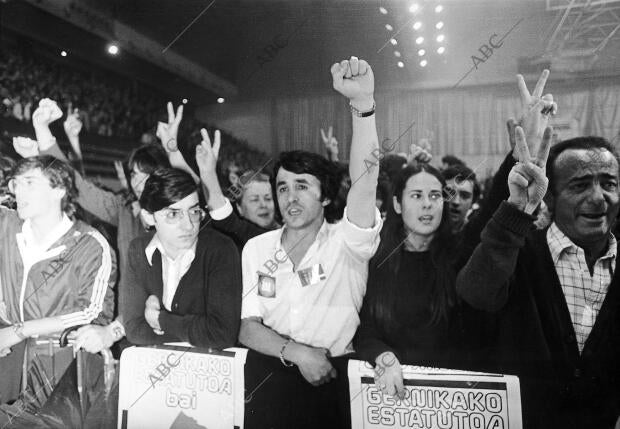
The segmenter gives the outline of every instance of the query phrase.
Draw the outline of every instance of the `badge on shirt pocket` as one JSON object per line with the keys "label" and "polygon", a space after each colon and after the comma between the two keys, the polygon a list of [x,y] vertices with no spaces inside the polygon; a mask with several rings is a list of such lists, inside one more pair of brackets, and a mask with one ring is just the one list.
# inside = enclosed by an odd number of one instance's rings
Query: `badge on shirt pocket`
{"label": "badge on shirt pocket", "polygon": [[264,274],[258,273],[259,278],[258,281],[258,295],[262,297],[269,298],[275,298],[276,294],[276,285],[275,278]]}
{"label": "badge on shirt pocket", "polygon": [[301,270],[297,271],[301,284],[303,287],[316,284],[323,280],[325,280],[326,276],[323,269],[321,264],[316,264],[311,267]]}

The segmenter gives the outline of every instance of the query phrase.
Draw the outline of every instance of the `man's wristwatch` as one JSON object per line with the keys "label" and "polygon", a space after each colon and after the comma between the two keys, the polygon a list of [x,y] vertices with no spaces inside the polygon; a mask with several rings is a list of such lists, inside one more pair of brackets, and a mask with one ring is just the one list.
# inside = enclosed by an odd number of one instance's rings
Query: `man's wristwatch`
{"label": "man's wristwatch", "polygon": [[20,338],[22,341],[27,339],[28,338],[27,336],[23,334],[23,322],[19,322],[12,325],[14,332],[18,338]]}
{"label": "man's wristwatch", "polygon": [[114,338],[115,341],[117,341],[124,337],[126,334],[123,326],[118,320],[114,320],[109,326],[112,331]]}

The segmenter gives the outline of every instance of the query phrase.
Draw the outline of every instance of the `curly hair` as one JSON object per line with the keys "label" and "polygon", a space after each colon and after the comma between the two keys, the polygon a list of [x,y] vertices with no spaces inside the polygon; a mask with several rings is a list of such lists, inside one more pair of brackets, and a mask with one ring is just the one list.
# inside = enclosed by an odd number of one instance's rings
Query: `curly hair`
{"label": "curly hair", "polygon": [[37,156],[21,159],[15,166],[12,172],[11,177],[22,175],[29,171],[36,169],[41,170],[42,174],[48,179],[52,188],[60,188],[66,191],[61,201],[61,210],[66,213],[71,218],[76,210],[76,201],[78,194],[75,184],[74,171],[70,165],[63,161],[48,155]]}

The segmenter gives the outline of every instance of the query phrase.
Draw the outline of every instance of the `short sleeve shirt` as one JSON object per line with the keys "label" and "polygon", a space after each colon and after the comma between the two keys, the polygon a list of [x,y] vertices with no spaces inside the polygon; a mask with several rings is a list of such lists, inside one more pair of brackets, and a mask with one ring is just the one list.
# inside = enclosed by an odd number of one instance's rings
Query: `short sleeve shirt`
{"label": "short sleeve shirt", "polygon": [[345,208],[343,219],[336,224],[323,223],[315,240],[295,270],[280,241],[285,227],[258,236],[248,241],[242,253],[243,281],[242,318],[260,317],[264,324],[281,335],[310,346],[328,348],[332,356],[339,356],[353,351],[351,343],[360,321],[359,314],[365,293],[368,274],[368,262],[378,248],[382,223],[379,211],[375,211],[374,227],[366,229],[360,228],[350,222]]}

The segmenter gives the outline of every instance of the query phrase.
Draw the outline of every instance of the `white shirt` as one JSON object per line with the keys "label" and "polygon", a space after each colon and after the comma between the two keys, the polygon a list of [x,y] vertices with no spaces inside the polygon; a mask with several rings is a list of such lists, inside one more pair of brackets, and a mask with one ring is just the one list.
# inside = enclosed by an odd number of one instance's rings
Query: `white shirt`
{"label": "white shirt", "polygon": [[335,224],[323,223],[315,240],[299,264],[296,272],[281,243],[281,238],[285,227],[262,234],[248,241],[242,252],[243,292],[241,318],[256,317],[262,318],[263,323],[281,335],[310,346],[328,348],[332,356],[339,356],[353,351],[351,343],[360,321],[359,314],[365,293],[368,273],[368,262],[378,248],[382,223],[379,211],[375,209],[375,219],[373,228],[364,229],[357,227],[347,219],[347,208],[342,220]]}
{"label": "white shirt", "polygon": [[212,219],[217,221],[218,220],[222,220],[226,218],[232,214],[233,213],[233,209],[232,205],[228,199],[224,197],[225,201],[225,202],[223,206],[217,209],[211,210],[209,210],[209,214]]}
{"label": "white shirt", "polygon": [[168,256],[161,242],[155,234],[152,239],[145,249],[145,253],[150,266],[152,266],[152,258],[156,249],[159,250],[162,256],[162,281],[163,285],[162,300],[163,306],[169,311],[171,311],[172,302],[180,281],[183,276],[189,269],[195,257],[196,245],[196,241],[192,247],[179,254],[175,260]]}
{"label": "white shirt", "polygon": [[24,261],[24,265],[32,265],[33,261],[41,260],[52,245],[56,242],[70,230],[73,225],[73,223],[64,212],[61,221],[47,234],[43,242],[39,243],[35,240],[32,228],[32,224],[30,219],[26,219],[22,226],[22,232],[17,234],[17,240],[19,244],[22,258]]}

